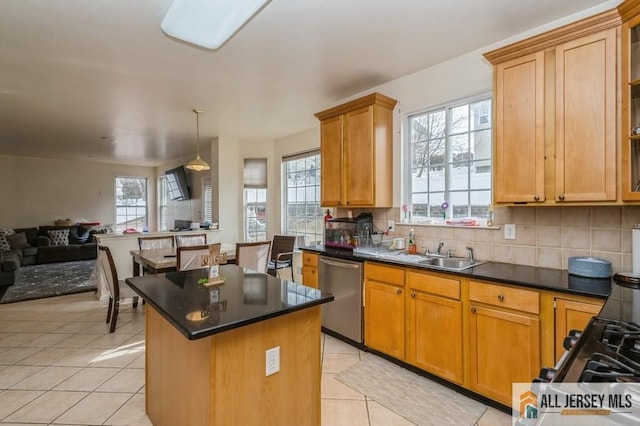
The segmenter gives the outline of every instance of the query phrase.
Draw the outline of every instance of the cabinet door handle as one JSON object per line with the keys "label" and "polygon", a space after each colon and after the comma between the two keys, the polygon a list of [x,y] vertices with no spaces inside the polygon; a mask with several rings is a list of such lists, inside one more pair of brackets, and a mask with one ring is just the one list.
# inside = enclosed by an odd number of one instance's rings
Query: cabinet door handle
{"label": "cabinet door handle", "polygon": [[413,292],[411,295],[412,298],[415,298],[416,296],[415,292],[414,294]]}
{"label": "cabinet door handle", "polygon": [[498,300],[502,302],[503,300],[504,302],[504,295],[500,294],[496,297],[498,297]]}
{"label": "cabinet door handle", "polygon": [[536,195],[533,197],[534,201],[539,201],[540,199],[541,198],[537,195]]}
{"label": "cabinet door handle", "polygon": [[563,194],[561,194],[558,196],[559,200],[563,200],[565,199],[565,195]]}
{"label": "cabinet door handle", "polygon": [[475,314],[477,311],[475,307],[471,307],[471,313]]}
{"label": "cabinet door handle", "polygon": [[401,289],[397,289],[397,293],[399,296],[402,292],[402,290]]}

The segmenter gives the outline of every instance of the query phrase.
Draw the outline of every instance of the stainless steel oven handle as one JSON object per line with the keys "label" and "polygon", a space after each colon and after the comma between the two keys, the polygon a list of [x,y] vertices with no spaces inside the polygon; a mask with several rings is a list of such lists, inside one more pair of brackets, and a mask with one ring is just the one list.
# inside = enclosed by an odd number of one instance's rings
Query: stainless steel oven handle
{"label": "stainless steel oven handle", "polygon": [[322,258],[320,258],[320,262],[322,262],[329,265],[339,267],[352,269],[356,269],[360,268],[360,264],[355,264],[339,262],[332,261]]}

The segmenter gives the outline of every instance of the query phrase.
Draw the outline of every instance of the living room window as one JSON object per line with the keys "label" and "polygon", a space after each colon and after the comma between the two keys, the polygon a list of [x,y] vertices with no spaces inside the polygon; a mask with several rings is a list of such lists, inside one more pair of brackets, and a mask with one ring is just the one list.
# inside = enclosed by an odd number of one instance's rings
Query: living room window
{"label": "living room window", "polygon": [[323,219],[323,214],[320,202],[320,177],[321,172],[319,151],[315,151],[284,157],[282,162],[283,180],[283,211],[284,233],[288,235],[300,235],[305,237],[305,245],[323,241],[324,226]]}
{"label": "living room window", "polygon": [[267,158],[256,158],[254,159],[244,159],[244,166],[244,238],[245,242],[261,241],[267,239],[266,224],[267,180]]}
{"label": "living room window", "polygon": [[202,208],[203,216],[202,218],[203,222],[213,222],[213,212],[212,214],[213,206],[212,207],[213,199],[213,194],[212,181],[211,177],[206,177],[202,179]]}
{"label": "living room window", "polygon": [[168,207],[167,184],[167,179],[166,175],[161,175],[158,180],[158,226],[158,230],[163,231],[168,231],[167,217]]}
{"label": "living room window", "polygon": [[467,99],[430,110],[408,116],[408,141],[409,163],[407,180],[408,184],[408,203],[403,208],[403,219],[416,223],[425,222],[439,223],[445,220],[470,217],[479,218],[488,218],[488,209],[491,202],[491,191],[492,101],[490,95]]}
{"label": "living room window", "polygon": [[147,179],[142,177],[121,177],[119,176],[115,178],[115,196],[116,232],[119,233],[127,229],[134,229],[141,232],[147,225],[147,211],[148,207],[147,202],[148,198],[147,193]]}

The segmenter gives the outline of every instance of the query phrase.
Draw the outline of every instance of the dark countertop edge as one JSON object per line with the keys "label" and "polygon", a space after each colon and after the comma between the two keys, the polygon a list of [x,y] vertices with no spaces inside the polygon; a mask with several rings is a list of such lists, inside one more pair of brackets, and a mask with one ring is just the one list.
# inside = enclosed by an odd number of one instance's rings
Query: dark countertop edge
{"label": "dark countertop edge", "polygon": [[168,321],[183,335],[189,340],[195,340],[213,335],[238,328],[298,311],[315,306],[330,302],[334,300],[334,295],[323,297],[314,301],[284,309],[280,311],[246,319],[228,323],[218,326],[213,326],[208,329],[198,331],[194,333],[185,328],[170,315],[156,304],[141,291],[132,285],[131,288],[163,317]]}
{"label": "dark countertop edge", "polygon": [[[459,271],[442,269],[399,262],[395,262],[390,260],[365,256],[354,255],[350,250],[328,249],[318,246],[308,246],[306,247],[301,247],[300,250],[313,252],[321,255],[361,262],[369,261],[399,267],[409,268],[418,271],[424,271],[454,275],[481,280],[488,280],[493,282],[535,289],[602,299],[607,299],[612,289],[612,285],[609,286],[608,291],[604,292],[592,290],[585,290],[573,288],[557,287],[536,282],[525,281],[512,278],[505,278],[487,273],[482,273],[477,271],[484,265],[502,265],[515,268],[524,268],[543,271],[552,269],[532,266],[487,261],[482,264],[475,267]],[[567,270],[553,270],[555,273],[566,274]]]}

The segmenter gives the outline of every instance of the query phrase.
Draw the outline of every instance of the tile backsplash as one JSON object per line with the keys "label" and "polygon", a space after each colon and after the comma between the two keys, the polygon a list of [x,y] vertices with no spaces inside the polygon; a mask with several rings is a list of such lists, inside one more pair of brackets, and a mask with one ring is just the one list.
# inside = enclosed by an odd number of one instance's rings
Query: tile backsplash
{"label": "tile backsplash", "polygon": [[[440,242],[444,243],[442,251],[453,250],[455,256],[466,256],[466,246],[472,246],[477,259],[561,269],[566,269],[569,256],[592,256],[606,259],[611,262],[613,272],[632,271],[632,248],[631,231],[634,225],[640,222],[640,206],[604,206],[600,207],[496,207],[494,211],[494,223],[499,229],[407,224],[400,223],[400,208],[386,209],[354,210],[354,214],[370,210],[373,214],[375,227],[381,231],[386,229],[388,220],[396,221],[395,231],[389,237],[408,237],[411,228],[415,229],[418,252],[424,252],[427,248],[433,253]],[[516,240],[504,240],[504,224],[516,224]]]}

